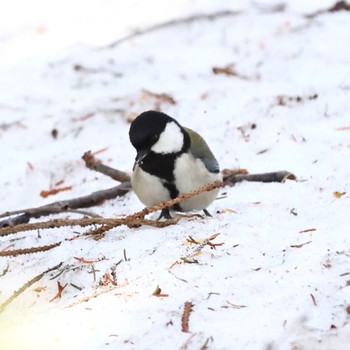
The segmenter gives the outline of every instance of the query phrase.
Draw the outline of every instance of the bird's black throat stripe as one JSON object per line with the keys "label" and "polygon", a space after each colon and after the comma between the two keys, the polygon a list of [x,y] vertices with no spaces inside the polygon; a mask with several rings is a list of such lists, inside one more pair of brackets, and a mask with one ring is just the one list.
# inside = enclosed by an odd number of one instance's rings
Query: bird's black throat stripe
{"label": "bird's black throat stripe", "polygon": [[[179,196],[179,192],[174,183],[170,183],[166,182],[162,184],[168,189],[171,199],[173,199]],[[177,211],[182,211],[182,209],[179,203],[174,205],[173,204],[172,208]]]}
{"label": "bird's black throat stripe", "polygon": [[151,151],[139,164],[142,170],[152,175],[154,175],[170,183],[174,181],[174,168],[176,159],[181,153],[171,154],[158,154]]}
{"label": "bird's black throat stripe", "polygon": [[[174,168],[176,160],[182,153],[182,152],[171,154],[158,154],[154,152],[150,152],[142,161],[139,165],[144,171],[161,179],[164,187],[168,190],[171,199],[178,197],[179,191],[176,186],[174,182]],[[172,208],[175,210],[180,211],[182,210],[180,204],[175,204]]]}

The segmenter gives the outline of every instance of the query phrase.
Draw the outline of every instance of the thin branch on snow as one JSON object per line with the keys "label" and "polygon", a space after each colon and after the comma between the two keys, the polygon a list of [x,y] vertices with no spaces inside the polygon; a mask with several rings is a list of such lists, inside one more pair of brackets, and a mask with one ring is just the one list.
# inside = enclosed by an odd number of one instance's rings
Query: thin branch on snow
{"label": "thin branch on snow", "polygon": [[186,301],[184,304],[184,308],[181,320],[181,328],[182,332],[188,333],[189,331],[189,318],[193,308],[193,303],[189,301]]}
{"label": "thin branch on snow", "polygon": [[[111,168],[103,164],[92,155],[90,151],[84,154],[83,158],[88,168],[100,172],[117,180],[123,182],[119,185],[109,189],[98,191],[86,196],[51,203],[44,206],[13,211],[0,214],[0,218],[9,217],[0,222],[0,229],[5,227],[18,225],[28,223],[31,218],[36,218],[64,212],[75,212],[86,216],[99,217],[95,214],[77,209],[90,207],[99,205],[107,200],[114,199],[119,196],[123,196],[131,190],[130,178],[128,174],[119,170]],[[248,174],[240,172],[226,170],[223,174],[223,184],[232,186],[239,182],[245,181],[262,182],[283,182],[288,179],[295,180],[296,176],[290,172],[286,171],[282,171],[258,174]],[[19,215],[14,217],[14,215]]]}
{"label": "thin branch on snow", "polygon": [[[211,191],[216,188],[222,187],[222,181],[217,181],[201,187],[196,190],[183,194],[176,198],[161,203],[151,207],[147,207],[140,211],[123,218],[94,218],[72,219],[57,219],[44,222],[19,224],[19,225],[0,228],[0,236],[4,236],[20,232],[42,229],[48,229],[71,226],[80,226],[82,227],[96,225],[101,225],[101,226],[85,233],[85,235],[94,235],[96,239],[100,239],[108,231],[118,226],[125,225],[129,227],[139,227],[143,225],[147,225],[155,227],[164,227],[176,224],[179,220],[179,218],[175,218],[164,221],[150,220],[143,218],[147,215],[156,211],[172,206],[201,193],[207,191]],[[0,256],[16,256],[24,254],[43,252],[54,248],[60,245],[63,242],[58,242],[50,245],[39,247],[33,247],[22,249],[1,251]]]}
{"label": "thin branch on snow", "polygon": [[122,183],[130,181],[130,177],[127,173],[110,167],[104,164],[99,160],[95,158],[91,151],[86,151],[82,157],[85,163],[86,167],[90,169],[101,173],[112,178],[113,179]]}
{"label": "thin branch on snow", "polygon": [[[39,207],[20,210],[10,212],[6,212],[0,215],[0,217],[7,217],[23,213],[23,214],[0,221],[0,228],[5,228],[5,227],[28,223],[31,218],[37,218],[48,215],[70,211],[75,209],[84,208],[100,205],[102,203],[107,200],[114,199],[119,196],[123,196],[131,190],[131,185],[128,181],[112,188],[98,191],[86,196],[55,202]],[[87,215],[83,211],[82,214]]]}
{"label": "thin branch on snow", "polygon": [[[114,48],[125,42],[126,42],[135,38],[141,36],[161,30],[166,28],[190,24],[201,21],[212,21],[223,18],[228,17],[236,16],[242,14],[242,11],[228,10],[222,10],[217,12],[211,13],[197,14],[190,16],[171,20],[153,25],[147,28],[143,29],[139,29],[128,35],[116,40],[107,46],[103,47],[103,49],[109,49]],[[281,3],[266,7],[260,7],[259,9],[261,13],[270,13],[283,12],[286,7],[286,3]]]}
{"label": "thin branch on snow", "polygon": [[0,257],[11,256],[15,257],[16,256],[41,252],[47,251],[52,249],[60,245],[63,242],[58,242],[53,244],[37,247],[25,248],[23,249],[7,250],[0,251]]}
{"label": "thin branch on snow", "polygon": [[86,296],[81,299],[74,302],[66,306],[65,308],[69,308],[73,307],[82,303],[86,303],[86,302],[99,296],[110,292],[116,289],[119,289],[129,285],[129,282],[125,282],[124,284],[118,285],[117,286],[112,284],[108,285],[106,289],[98,290],[93,293],[93,294]]}
{"label": "thin branch on snow", "polygon": [[235,16],[241,14],[241,11],[225,10],[213,13],[209,14],[200,14],[194,15],[187,17],[180,18],[153,25],[147,28],[138,30],[128,35],[117,40],[105,47],[106,49],[114,48],[123,43],[130,40],[143,35],[147,34],[170,27],[189,24],[200,21],[211,21],[222,18],[226,17]]}
{"label": "thin branch on snow", "polygon": [[262,182],[266,183],[271,182],[277,182],[284,183],[287,179],[292,180],[296,180],[296,176],[292,173],[287,171],[278,171],[276,172],[265,173],[257,174],[236,174],[224,176],[223,181],[224,185],[228,185],[232,186],[239,182],[245,181],[256,182]]}
{"label": "thin branch on snow", "polygon": [[339,1],[334,4],[334,5],[327,9],[325,9],[319,10],[313,13],[306,15],[307,18],[314,18],[318,16],[326,13],[330,13],[342,11],[350,11],[350,3],[349,3],[345,1]]}
{"label": "thin branch on snow", "polygon": [[[111,177],[116,180],[122,182],[120,185],[109,189],[98,191],[86,196],[55,202],[35,208],[30,208],[14,211],[10,211],[0,214],[0,218],[8,218],[0,222],[0,236],[22,231],[44,228],[78,225],[82,226],[98,224],[103,225],[95,230],[90,234],[101,234],[116,226],[125,224],[129,226],[138,225],[150,225],[159,227],[163,224],[146,221],[132,223],[129,218],[126,223],[121,219],[103,219],[97,220],[99,216],[90,212],[79,210],[80,209],[99,205],[107,200],[114,199],[119,196],[123,196],[131,190],[130,176],[124,172],[104,165],[100,160],[96,159],[92,153],[88,151],[82,157],[85,163],[88,168]],[[288,179],[293,180],[297,179],[291,172],[285,171],[257,174],[248,174],[246,170],[229,170],[225,169],[223,172],[223,186],[227,185],[232,186],[239,182],[245,181],[266,182],[283,182]],[[196,190],[150,208],[145,208],[140,212],[128,216],[135,219],[142,218],[148,214],[176,204],[192,196],[202,192],[203,188]],[[95,218],[96,219],[58,220],[53,220],[46,223],[39,223],[25,226],[32,218],[37,218],[63,212],[72,212]],[[210,189],[212,184],[204,186],[204,191]],[[216,185],[211,189],[222,187],[222,183]],[[17,230],[12,228],[17,225],[21,225]],[[112,223],[107,220],[117,220]]]}
{"label": "thin branch on snow", "polygon": [[46,274],[61,267],[62,263],[62,262],[57,265],[41,273],[33,278],[29,281],[24,284],[21,288],[16,291],[6,300],[0,305],[0,313],[2,313],[11,302],[12,302],[21,294],[35,283],[37,282]]}
{"label": "thin branch on snow", "polygon": [[140,211],[122,218],[94,218],[72,219],[56,219],[43,222],[22,224],[15,226],[11,226],[0,228],[0,236],[4,236],[20,232],[32,230],[56,228],[70,226],[82,226],[80,227],[95,225],[103,225],[101,230],[96,229],[87,233],[89,235],[103,233],[115,227],[122,225],[126,225],[129,227],[137,227],[143,225],[147,225],[159,227],[164,227],[177,222],[177,219],[169,220],[163,221],[165,222],[144,219],[145,215],[170,207],[196,195],[206,191],[211,191],[216,188],[222,187],[222,181],[217,181],[201,187],[196,190],[183,194],[176,198],[161,203],[151,207],[147,207]]}

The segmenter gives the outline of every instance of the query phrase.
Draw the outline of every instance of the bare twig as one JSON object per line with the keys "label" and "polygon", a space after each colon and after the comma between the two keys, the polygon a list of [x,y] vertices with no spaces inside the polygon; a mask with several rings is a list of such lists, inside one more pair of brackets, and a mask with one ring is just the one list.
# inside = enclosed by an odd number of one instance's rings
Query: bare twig
{"label": "bare twig", "polygon": [[316,305],[317,307],[317,302],[315,296],[311,293],[310,295],[313,303],[315,307]]}
{"label": "bare twig", "polygon": [[63,186],[65,187],[53,188],[49,190],[43,190],[40,192],[40,196],[44,198],[47,198],[48,196],[55,195],[61,192],[68,191],[72,189],[72,186]]}
{"label": "bare twig", "polygon": [[306,245],[312,243],[312,241],[307,241],[307,242],[300,244],[298,244],[290,245],[291,248],[301,248]]}
{"label": "bare twig", "polygon": [[226,65],[228,66],[220,67],[214,67],[212,68],[212,72],[216,75],[223,75],[230,76],[242,79],[243,80],[252,80],[257,78],[255,77],[249,77],[238,72],[233,66],[234,65]]}
{"label": "bare twig", "polygon": [[146,89],[143,89],[142,92],[147,96],[152,97],[158,101],[157,105],[159,105],[159,108],[162,102],[174,105],[177,103],[175,99],[169,94],[165,93],[156,93]]}
{"label": "bare twig", "polygon": [[[13,211],[0,214],[0,218],[5,217],[10,217],[0,222],[0,229],[5,227],[18,225],[28,223],[31,218],[37,218],[63,212],[74,212],[85,215],[92,216],[98,215],[84,211],[78,211],[77,209],[99,205],[105,201],[124,195],[131,190],[131,185],[129,181],[126,181],[121,184],[112,188],[95,192],[89,195],[62,201],[55,202],[39,207]],[[228,185],[232,186],[238,182],[245,181],[270,182],[283,182],[287,179],[296,180],[295,175],[287,171],[283,171],[259,174],[253,174],[231,173],[226,171],[223,175],[223,179],[224,185]],[[88,159],[87,166],[94,170],[105,173],[107,168],[111,170],[115,179],[121,180],[129,179],[129,175],[123,172],[108,167],[102,164],[97,160],[88,152],[83,156]],[[184,200],[179,197],[171,201],[172,205],[155,206],[156,209],[145,208],[142,212],[143,216],[149,213],[171,206]],[[152,226],[157,226],[153,222]],[[19,215],[14,217],[9,216]]]}
{"label": "bare twig", "polygon": [[189,337],[181,347],[180,350],[188,350],[189,347],[193,338],[198,334],[196,333],[192,333]]}
{"label": "bare twig", "polygon": [[[163,222],[158,225],[157,221],[144,219],[138,217],[134,218],[126,217],[124,218],[94,218],[72,219],[55,219],[43,222],[33,223],[28,223],[5,227],[0,229],[0,236],[5,236],[16,233],[20,232],[43,229],[48,229],[71,226],[79,226],[83,227],[95,225],[107,225],[111,227],[114,227],[122,225],[131,225],[136,227],[142,225],[157,226],[161,227],[169,225],[168,220]],[[174,224],[173,220],[170,224]]]}
{"label": "bare twig", "polygon": [[200,21],[207,20],[212,21],[221,18],[239,15],[241,13],[240,11],[224,10],[213,13],[209,14],[202,14],[194,15],[187,17],[176,19],[161,23],[156,24],[147,28],[138,30],[126,36],[121,38],[106,46],[107,49],[114,48],[123,43],[127,41],[143,35],[147,34],[166,28],[174,26],[188,24]]}
{"label": "bare twig", "polygon": [[[163,222],[143,219],[145,215],[170,207],[187,199],[197,195],[203,192],[210,191],[217,188],[222,187],[222,181],[216,181],[214,182],[190,192],[182,194],[174,199],[172,199],[151,207],[147,207],[140,211],[136,213],[130,215],[125,218],[124,224],[130,227],[136,227],[142,225],[147,225],[151,224],[151,226],[161,227],[165,224],[167,226],[170,224],[174,224],[178,222],[178,218],[167,220]],[[114,223],[109,224],[111,225],[107,224],[87,234],[102,234],[115,227],[120,224],[115,225]],[[0,233],[1,236],[1,230]]]}
{"label": "bare twig", "polygon": [[157,205],[155,205],[151,207],[147,207],[142,210],[141,211],[131,215],[130,217],[143,217],[148,214],[161,210],[165,208],[171,207],[187,199],[195,196],[203,192],[208,192],[218,188],[222,187],[223,185],[222,181],[217,180],[204,186],[202,186],[195,190],[182,194],[179,196],[175,198],[161,203]]}
{"label": "bare twig", "polygon": [[182,332],[189,332],[189,321],[190,313],[192,312],[193,304],[192,302],[186,301],[184,304],[184,308],[181,320],[181,328]]}
{"label": "bare twig", "polygon": [[232,186],[239,182],[243,181],[262,182],[283,182],[288,179],[291,180],[296,180],[296,176],[290,172],[286,171],[280,171],[276,172],[257,174],[236,174],[224,176],[223,180],[224,184],[224,185],[228,185]]}
{"label": "bare twig", "polygon": [[0,251],[0,257],[11,256],[15,256],[27,254],[31,254],[41,252],[47,251],[52,249],[60,245],[62,243],[60,242],[52,244],[38,247],[36,247],[21,249],[12,250]]}
{"label": "bare twig", "polygon": [[350,11],[350,3],[348,3],[345,1],[339,1],[334,4],[334,5],[327,9],[323,9],[307,15],[304,17],[310,18],[314,18],[325,13],[331,13],[341,11]]}
{"label": "bare twig", "polygon": [[156,221],[144,219],[144,216],[164,208],[170,207],[187,199],[206,191],[211,191],[216,188],[222,187],[222,181],[217,181],[201,187],[196,190],[183,194],[176,198],[151,207],[147,207],[140,211],[123,218],[94,218],[72,219],[56,219],[45,222],[20,224],[21,225],[0,228],[0,236],[4,236],[15,233],[32,230],[54,228],[69,226],[79,226],[104,225],[103,232],[105,232],[113,228],[121,225],[125,225],[133,227],[144,225],[159,226],[163,225],[173,224],[177,222],[176,220],[168,220],[163,223],[160,223]]}
{"label": "bare twig", "polygon": [[70,304],[66,306],[66,308],[70,308],[82,303],[85,303],[91,299],[95,298],[103,294],[109,293],[110,292],[116,289],[119,289],[128,285],[128,282],[125,283],[121,285],[111,285],[106,286],[106,289],[98,290],[91,295],[83,297],[83,298]]}
{"label": "bare twig", "polygon": [[213,337],[210,337],[206,339],[205,343],[201,346],[200,350],[207,350],[209,349],[208,345],[210,341],[213,342]]}
{"label": "bare twig", "polygon": [[36,208],[32,208],[9,212],[0,215],[2,217],[10,216],[22,213],[24,214],[11,218],[9,218],[0,222],[0,228],[28,223],[31,218],[37,218],[57,213],[69,211],[73,209],[84,208],[101,204],[106,200],[113,199],[119,196],[122,196],[131,190],[131,186],[129,182],[125,182],[112,188],[95,192],[89,195],[68,200],[60,201]]}
{"label": "bare twig", "polygon": [[57,265],[41,273],[33,278],[29,281],[24,284],[20,289],[16,291],[4,302],[0,305],[0,313],[2,313],[11,302],[12,302],[21,294],[27,289],[37,282],[46,274],[61,267],[62,263],[62,262]]}
{"label": "bare twig", "polygon": [[0,218],[5,217],[9,217],[17,214],[18,216],[4,220],[0,222],[0,228],[21,224],[28,223],[31,218],[40,218],[38,217],[65,212],[73,212],[87,216],[98,217],[98,215],[89,212],[77,210],[77,209],[89,207],[98,205],[102,203],[106,200],[113,199],[119,196],[122,196],[131,190],[130,177],[127,173],[114,169],[102,164],[100,160],[96,159],[92,153],[88,151],[82,157],[85,163],[88,168],[102,173],[122,183],[118,186],[105,190],[98,191],[86,196],[76,198],[52,203],[41,207],[24,209],[0,214]]}
{"label": "bare twig", "polygon": [[123,183],[129,181],[130,181],[130,176],[125,172],[115,169],[103,164],[101,161],[95,158],[91,151],[86,151],[82,157],[85,163],[86,167],[90,169],[101,173],[105,175],[110,177],[115,180]]}
{"label": "bare twig", "polygon": [[[83,210],[75,209],[70,209],[66,207],[68,206],[56,206],[56,203],[62,203],[64,202],[55,202],[55,203],[49,204],[49,205],[36,208],[31,208],[13,211],[4,212],[3,214],[0,214],[0,218],[7,217],[15,215],[24,213],[31,214],[39,213],[44,211],[43,209],[49,208],[50,212],[48,215],[57,213],[66,212],[74,213],[92,217],[100,217],[100,216],[92,212]],[[1,226],[1,221],[0,223],[0,228],[8,226],[8,225]]]}

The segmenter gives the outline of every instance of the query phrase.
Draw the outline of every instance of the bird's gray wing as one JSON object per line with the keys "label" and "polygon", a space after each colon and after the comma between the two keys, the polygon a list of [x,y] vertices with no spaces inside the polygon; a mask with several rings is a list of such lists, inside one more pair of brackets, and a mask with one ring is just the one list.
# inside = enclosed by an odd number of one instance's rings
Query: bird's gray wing
{"label": "bird's gray wing", "polygon": [[195,158],[199,158],[204,164],[209,171],[213,173],[219,173],[220,170],[218,162],[205,141],[198,133],[188,128],[184,128],[188,133],[190,137],[191,141],[190,151]]}

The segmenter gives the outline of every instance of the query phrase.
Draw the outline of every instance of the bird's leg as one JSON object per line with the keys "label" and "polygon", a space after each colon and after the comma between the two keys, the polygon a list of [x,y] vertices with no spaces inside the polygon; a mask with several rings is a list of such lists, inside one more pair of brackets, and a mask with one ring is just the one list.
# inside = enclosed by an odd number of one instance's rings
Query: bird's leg
{"label": "bird's leg", "polygon": [[209,217],[213,217],[212,216],[206,209],[203,209],[204,214]]}
{"label": "bird's leg", "polygon": [[171,214],[170,216],[169,208],[163,208],[161,211],[161,213],[157,220],[159,220],[163,218],[168,219],[172,219]]}

